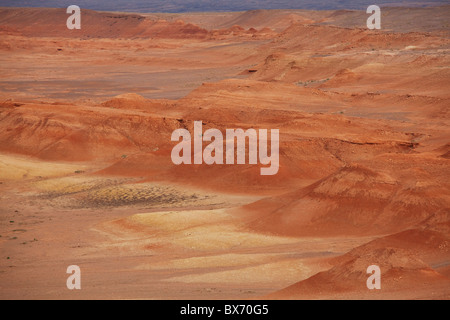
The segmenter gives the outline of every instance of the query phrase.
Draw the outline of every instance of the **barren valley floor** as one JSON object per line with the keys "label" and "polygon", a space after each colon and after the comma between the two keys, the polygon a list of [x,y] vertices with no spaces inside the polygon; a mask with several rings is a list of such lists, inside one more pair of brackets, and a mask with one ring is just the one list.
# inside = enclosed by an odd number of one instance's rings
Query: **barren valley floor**
{"label": "barren valley floor", "polygon": [[[385,30],[372,31],[354,21],[366,15],[351,11],[264,10],[233,13],[137,14],[85,11],[82,30],[72,32],[63,28],[67,16],[63,10],[0,8],[0,299],[450,299],[450,205],[449,30],[442,18],[450,9],[444,8],[386,9]],[[272,176],[260,176],[261,165],[173,165],[171,133],[180,128],[192,130],[195,121],[202,121],[204,129],[280,129],[279,173]],[[374,264],[381,267],[382,290],[367,290],[367,267]],[[67,290],[67,266],[78,265],[82,273],[82,290]],[[421,28],[408,24],[408,17],[415,17]],[[425,19],[432,12],[437,19]]]}

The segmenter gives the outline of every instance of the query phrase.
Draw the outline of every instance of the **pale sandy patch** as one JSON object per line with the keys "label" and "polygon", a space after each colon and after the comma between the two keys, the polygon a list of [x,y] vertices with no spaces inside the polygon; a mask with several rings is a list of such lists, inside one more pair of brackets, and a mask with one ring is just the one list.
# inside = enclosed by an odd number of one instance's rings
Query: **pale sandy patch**
{"label": "pale sandy patch", "polygon": [[71,174],[78,170],[86,170],[86,165],[77,164],[59,163],[33,159],[25,157],[0,154],[0,178],[4,180],[15,180],[28,179],[40,177],[46,178],[64,175]]}
{"label": "pale sandy patch", "polygon": [[137,214],[122,220],[115,221],[116,228],[122,225],[126,228],[133,230],[133,232],[139,231],[158,238],[177,246],[189,249],[205,251],[210,250],[224,250],[261,247],[284,244],[291,244],[300,241],[296,238],[285,237],[261,234],[248,231],[244,228],[236,224],[236,218],[230,215],[226,209],[215,209],[213,210],[198,210],[159,212],[141,214]]}
{"label": "pale sandy patch", "polygon": [[306,279],[315,273],[300,260],[294,259],[269,263],[230,270],[200,274],[195,274],[170,278],[166,280],[172,282],[197,283],[222,283],[235,284],[235,285],[243,283],[262,284],[266,283],[268,284],[278,283],[281,285],[286,285],[293,282],[296,279]]}
{"label": "pale sandy patch", "polygon": [[211,268],[224,267],[236,267],[267,263],[268,262],[274,259],[279,259],[283,255],[275,254],[243,254],[230,253],[226,254],[208,256],[192,257],[182,259],[176,259],[165,262],[161,262],[150,264],[143,264],[136,267],[139,270],[145,270],[184,269]]}

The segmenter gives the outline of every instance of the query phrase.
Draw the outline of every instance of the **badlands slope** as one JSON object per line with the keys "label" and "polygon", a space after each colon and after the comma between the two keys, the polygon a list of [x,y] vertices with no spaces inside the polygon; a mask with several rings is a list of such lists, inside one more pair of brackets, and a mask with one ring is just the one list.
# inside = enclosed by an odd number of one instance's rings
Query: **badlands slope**
{"label": "badlands slope", "polygon": [[[383,11],[385,29],[376,32],[365,28],[365,12],[289,10],[182,14],[128,14],[83,10],[82,30],[67,30],[65,9],[0,9],[0,297],[4,299],[95,299],[99,298],[190,299],[256,298],[283,299],[450,299],[450,153],[449,36],[448,17],[450,6],[431,8],[391,8]],[[260,176],[260,165],[174,165],[171,160],[171,132],[182,127],[193,131],[194,121],[203,121],[203,129],[280,129],[280,167],[277,176]],[[74,292],[66,289],[67,266],[79,265],[82,271],[82,290]],[[368,265],[380,265],[382,290],[370,291],[366,286]]]}

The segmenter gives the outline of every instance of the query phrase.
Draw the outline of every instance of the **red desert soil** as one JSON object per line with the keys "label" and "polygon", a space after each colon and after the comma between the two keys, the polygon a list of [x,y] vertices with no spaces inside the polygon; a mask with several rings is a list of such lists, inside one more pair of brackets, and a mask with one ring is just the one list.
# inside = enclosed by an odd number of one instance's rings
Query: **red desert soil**
{"label": "red desert soil", "polygon": [[[365,29],[366,13],[351,11],[258,10],[249,12],[177,14],[126,14],[83,10],[82,30],[68,30],[65,26],[67,15],[63,9],[0,9],[0,298],[5,299],[229,299],[450,299],[450,70],[448,14],[450,6],[421,9],[386,8],[383,31]],[[171,133],[180,127],[193,131],[194,121],[203,121],[203,129],[280,129],[280,167],[277,176],[260,176],[261,165],[173,165]],[[74,264],[82,269],[82,291],[71,291],[66,288],[66,268]],[[366,286],[367,267],[375,264],[381,267],[381,290],[369,291]]]}

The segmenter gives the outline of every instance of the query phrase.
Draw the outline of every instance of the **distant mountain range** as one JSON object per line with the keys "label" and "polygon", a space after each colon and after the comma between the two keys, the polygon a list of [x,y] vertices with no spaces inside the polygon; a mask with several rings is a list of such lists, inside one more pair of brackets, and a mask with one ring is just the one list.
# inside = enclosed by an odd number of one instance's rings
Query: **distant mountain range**
{"label": "distant mountain range", "polygon": [[396,0],[338,0],[334,1],[324,0],[218,0],[116,0],[114,1],[108,0],[15,0],[1,0],[0,7],[47,7],[62,8],[75,4],[83,8],[104,11],[139,12],[166,12],[170,13],[189,12],[226,11],[242,11],[260,9],[294,9],[327,10],[344,9],[365,10],[369,5],[376,4],[380,6],[412,6],[416,7],[441,5],[448,4],[448,0],[408,1]]}

